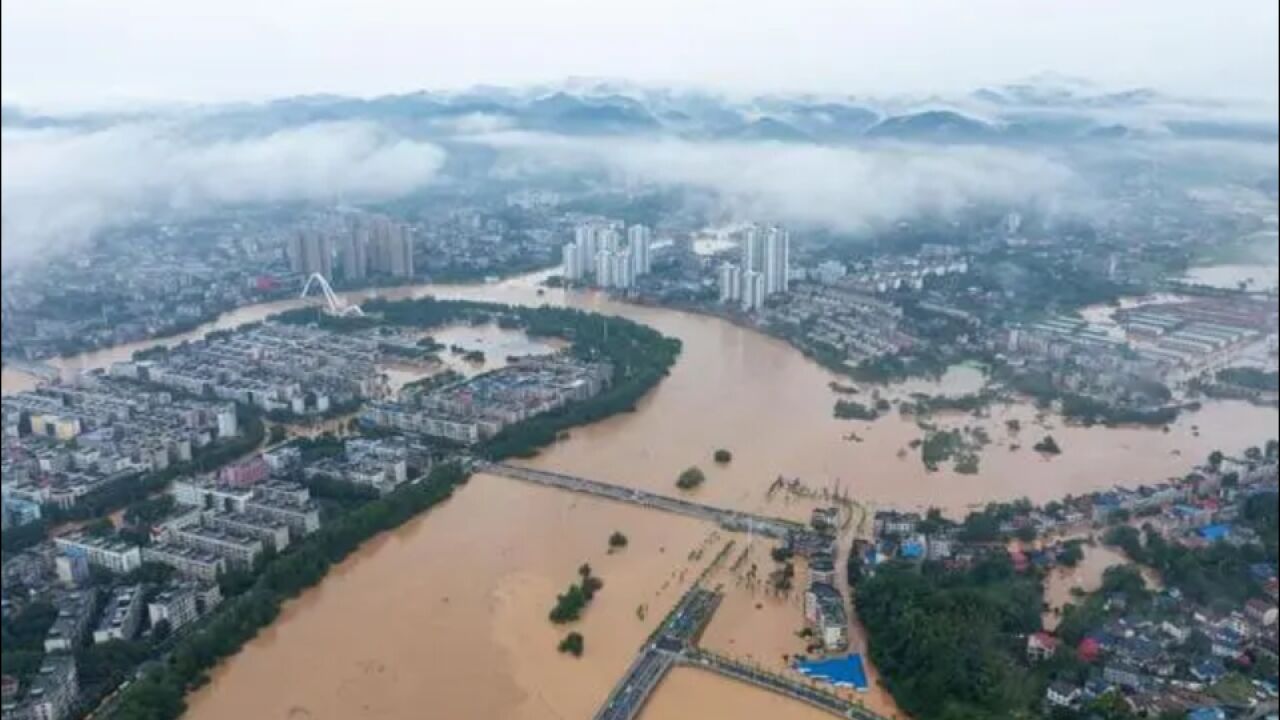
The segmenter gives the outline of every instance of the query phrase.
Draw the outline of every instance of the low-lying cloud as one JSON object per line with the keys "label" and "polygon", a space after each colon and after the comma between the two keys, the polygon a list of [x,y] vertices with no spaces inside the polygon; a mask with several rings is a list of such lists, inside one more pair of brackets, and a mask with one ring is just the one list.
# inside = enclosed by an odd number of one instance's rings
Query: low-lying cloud
{"label": "low-lying cloud", "polygon": [[195,215],[225,206],[303,201],[378,201],[400,196],[433,181],[445,161],[445,153],[433,144],[406,140],[369,123],[322,123],[293,128],[266,135],[227,140],[196,141],[182,124],[158,122],[120,125],[91,131],[5,129],[3,133],[2,178],[3,254],[5,265],[51,249],[73,245],[104,229],[144,217],[165,214]]}
{"label": "low-lying cloud", "polygon": [[703,188],[716,192],[728,211],[741,217],[856,232],[926,213],[949,215],[979,204],[1016,205],[1034,202],[1051,209],[1065,199],[1084,204],[1083,185],[1069,167],[1044,155],[1003,148],[970,145],[953,147],[882,143],[840,147],[764,142],[696,142],[673,139],[584,139],[526,133],[498,133],[479,139],[506,152],[502,171],[512,175],[557,169],[606,171],[620,181]]}

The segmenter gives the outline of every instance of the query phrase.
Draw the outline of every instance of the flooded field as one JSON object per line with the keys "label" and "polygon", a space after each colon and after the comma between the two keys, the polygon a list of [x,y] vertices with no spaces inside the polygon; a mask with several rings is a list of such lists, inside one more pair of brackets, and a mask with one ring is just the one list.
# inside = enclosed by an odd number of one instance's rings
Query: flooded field
{"label": "flooded field", "polygon": [[[274,625],[213,673],[213,682],[191,696],[189,717],[199,720],[248,717],[276,720],[308,718],[505,718],[546,720],[590,717],[657,622],[713,553],[690,559],[718,531],[703,523],[485,476],[475,478],[449,502],[363,548],[287,608]],[[577,430],[532,461],[532,465],[671,494],[679,471],[697,464],[707,473],[707,482],[689,497],[710,504],[797,518],[806,518],[811,504],[768,489],[779,475],[799,479],[816,493],[838,488],[869,509],[942,507],[955,516],[985,501],[1028,497],[1037,502],[1114,485],[1139,485],[1184,473],[1215,448],[1231,454],[1275,435],[1277,410],[1230,402],[1212,402],[1163,431],[1071,427],[1026,405],[996,406],[987,418],[949,417],[944,423],[981,425],[991,436],[976,475],[927,471],[909,444],[923,434],[914,421],[892,413],[874,423],[834,419],[832,376],[783,343],[714,318],[618,303],[596,293],[538,292],[535,276],[487,286],[405,288],[381,293],[389,298],[425,294],[535,304],[549,301],[629,317],[682,340],[685,348],[672,373],[631,412]],[[658,691],[644,720],[732,717],[820,718],[816,711],[695,670],[680,670]],[[727,580],[730,595],[704,640],[716,649],[775,663],[796,650],[799,612],[793,600],[762,600]],[[589,562],[606,585],[576,628],[586,636],[586,655],[577,661],[554,650],[565,629],[551,624],[546,615],[582,562]],[[63,368],[91,367],[130,355],[134,347],[60,361]],[[1064,452],[1049,460],[1028,448],[1050,432]],[[605,541],[617,529],[631,539],[625,551],[608,555]],[[267,311],[255,307],[233,315],[246,322],[286,308],[291,302]],[[710,456],[717,447],[732,451],[733,461],[718,466]],[[1022,425],[1016,434],[1005,423],[1014,418]],[[236,324],[229,315],[215,326]]]}
{"label": "flooded field", "polygon": [[1245,289],[1251,291],[1275,291],[1280,283],[1280,269],[1276,265],[1254,264],[1223,264],[1190,268],[1181,280],[1187,284],[1201,285],[1224,289]]}

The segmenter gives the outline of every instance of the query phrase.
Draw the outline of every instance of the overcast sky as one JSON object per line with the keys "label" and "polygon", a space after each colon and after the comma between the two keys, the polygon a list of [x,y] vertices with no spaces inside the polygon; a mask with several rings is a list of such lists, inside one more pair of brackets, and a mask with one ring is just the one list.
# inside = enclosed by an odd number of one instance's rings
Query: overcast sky
{"label": "overcast sky", "polygon": [[1277,94],[1277,3],[1273,0],[886,0],[882,3],[847,0],[315,0],[6,0],[3,4],[3,93],[5,101],[40,106],[179,100],[233,100],[315,92],[368,95],[425,88],[456,88],[478,83],[511,84],[559,80],[568,76],[601,76],[744,91],[796,90],[923,93],[962,90],[1048,71],[1087,77],[1109,86],[1145,85],[1179,92],[1274,101]]}

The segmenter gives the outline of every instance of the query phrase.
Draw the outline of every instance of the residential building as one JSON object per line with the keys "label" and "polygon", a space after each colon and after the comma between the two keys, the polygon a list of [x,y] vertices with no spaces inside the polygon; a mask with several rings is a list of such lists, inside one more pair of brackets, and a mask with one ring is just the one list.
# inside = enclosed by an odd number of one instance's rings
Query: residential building
{"label": "residential building", "polygon": [[719,300],[723,303],[732,303],[741,301],[742,281],[742,274],[740,268],[734,264],[726,262],[719,267]]}
{"label": "residential building", "polygon": [[358,224],[341,238],[339,246],[340,264],[343,278],[349,282],[356,282],[366,278],[369,270],[369,229],[362,224]]}
{"label": "residential building", "polygon": [[323,232],[312,229],[298,230],[291,238],[288,248],[290,267],[294,272],[305,275],[317,273],[328,279],[333,277],[333,251],[331,238]]}
{"label": "residential building", "polygon": [[175,530],[170,537],[171,541],[180,545],[205,551],[226,559],[228,567],[250,570],[264,550],[263,540],[221,527],[203,526],[195,526]]}
{"label": "residential building", "polygon": [[739,242],[740,252],[740,265],[744,273],[763,270],[763,238],[758,228],[754,225],[746,228],[742,231]]}
{"label": "residential building", "polygon": [[79,695],[78,675],[74,655],[58,653],[46,655],[38,671],[31,680],[25,696],[16,703],[6,703],[3,710],[4,720],[63,720],[70,717]]}
{"label": "residential building", "polygon": [[198,616],[196,597],[195,593],[172,589],[167,589],[158,594],[153,600],[148,603],[148,615],[150,624],[153,628],[161,622],[166,622],[171,629],[177,629],[195,620]]}
{"label": "residential building", "polygon": [[1058,639],[1046,632],[1038,632],[1028,635],[1026,645],[1026,652],[1028,659],[1033,662],[1038,662],[1050,659],[1057,652]]}
{"label": "residential building", "polygon": [[258,512],[233,513],[214,511],[205,511],[200,522],[206,527],[225,531],[260,540],[266,548],[279,552],[287,548],[290,542],[289,528],[281,521]]}
{"label": "residential building", "polygon": [[1129,690],[1136,690],[1142,687],[1144,680],[1142,671],[1136,666],[1123,661],[1108,662],[1104,668],[1103,677],[1105,681],[1119,687]]}
{"label": "residential building", "polygon": [[138,568],[142,562],[141,551],[138,546],[119,540],[95,537],[84,533],[77,533],[58,537],[53,540],[59,552],[69,555],[81,555],[85,557],[89,565],[97,566],[112,572],[124,574]]}
{"label": "residential building", "polygon": [[830,584],[816,582],[811,584],[805,596],[805,617],[809,626],[828,651],[839,651],[848,647],[848,622],[843,599],[839,591]]}
{"label": "residential building", "polygon": [[114,590],[108,600],[98,625],[93,634],[94,644],[100,644],[114,640],[130,640],[136,635],[141,618],[144,601],[141,585],[119,587]]}
{"label": "residential building", "polygon": [[627,228],[628,242],[628,249],[630,256],[633,275],[638,276],[644,275],[650,272],[651,264],[651,254],[652,234],[649,228],[644,225],[637,224]]}
{"label": "residential building", "polygon": [[562,273],[565,280],[572,281],[578,281],[582,279],[584,275],[584,267],[583,258],[580,252],[579,246],[575,243],[567,243],[562,248]]}
{"label": "residential building", "polygon": [[1080,687],[1060,681],[1053,681],[1046,690],[1046,701],[1051,705],[1057,707],[1071,707],[1076,705],[1080,700],[1083,694]]}
{"label": "residential building", "polygon": [[160,563],[173,567],[179,574],[208,582],[216,582],[218,578],[228,568],[224,558],[206,551],[169,542],[154,543],[143,550],[143,556],[146,561]]}
{"label": "residential building", "polygon": [[221,594],[216,584],[204,584],[193,582],[186,582],[164,589],[148,605],[148,612],[150,623],[153,627],[161,621],[169,622],[170,628],[175,630],[193,621],[213,608],[222,601]]}
{"label": "residential building", "polygon": [[414,273],[414,246],[412,232],[406,225],[392,221],[388,218],[379,216],[370,220],[370,267],[376,273],[403,278],[412,277]]}
{"label": "residential building", "polygon": [[55,571],[60,583],[68,587],[80,587],[90,580],[90,571],[87,556],[82,554],[61,554],[55,557]]}
{"label": "residential building", "polygon": [[746,311],[758,310],[763,308],[766,296],[765,276],[757,271],[747,271],[742,274],[742,287],[740,301],[742,309]]}
{"label": "residential building", "polygon": [[764,253],[762,267],[765,294],[770,295],[787,292],[789,288],[790,273],[789,262],[789,233],[784,229],[773,227],[764,231]]}
{"label": "residential building", "polygon": [[84,639],[93,616],[95,593],[91,591],[68,593],[57,598],[54,603],[57,610],[57,616],[47,632],[44,642],[45,652],[54,652],[61,651],[70,652],[76,649]]}
{"label": "residential building", "polygon": [[259,513],[282,523],[288,527],[292,538],[306,537],[320,528],[319,508],[312,501],[296,502],[284,501],[267,497],[261,497],[247,504],[246,508],[250,511]]}

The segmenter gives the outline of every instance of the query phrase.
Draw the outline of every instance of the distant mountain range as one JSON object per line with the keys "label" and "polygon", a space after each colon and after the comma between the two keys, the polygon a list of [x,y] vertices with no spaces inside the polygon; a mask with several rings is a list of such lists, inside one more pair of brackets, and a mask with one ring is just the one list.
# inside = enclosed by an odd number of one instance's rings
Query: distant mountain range
{"label": "distant mountain range", "polygon": [[[188,118],[201,131],[216,135],[266,132],[316,122],[372,120],[409,135],[428,136],[465,133],[464,121],[480,119],[489,127],[577,136],[661,135],[698,139],[762,142],[842,144],[876,140],[945,143],[1061,143],[1149,137],[1275,142],[1280,135],[1274,116],[1259,121],[1255,114],[1234,114],[1222,105],[1168,97],[1147,88],[1101,93],[1082,81],[1066,78],[1043,78],[982,89],[952,100],[933,98],[924,101],[776,96],[736,100],[705,92],[647,88],[613,82],[572,80],[555,87],[512,88],[478,87],[459,92],[421,92],[364,99],[331,95],[296,96],[259,104],[215,105],[171,110]],[[28,113],[6,105],[1,118],[5,128],[93,128],[149,114],[54,116]]]}

